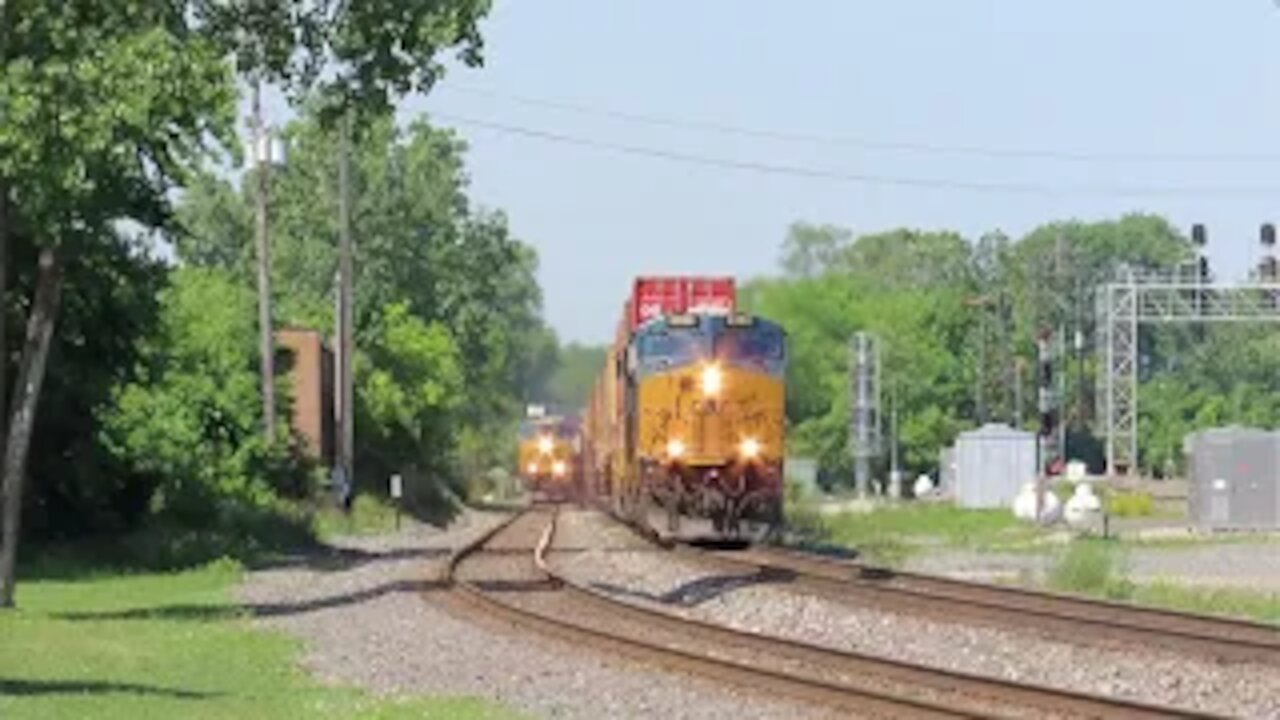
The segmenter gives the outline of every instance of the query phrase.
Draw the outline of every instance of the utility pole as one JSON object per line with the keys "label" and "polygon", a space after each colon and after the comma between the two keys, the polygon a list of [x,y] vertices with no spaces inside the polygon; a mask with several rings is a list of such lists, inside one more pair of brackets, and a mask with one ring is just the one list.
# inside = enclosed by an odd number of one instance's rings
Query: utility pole
{"label": "utility pole", "polygon": [[263,409],[264,436],[269,445],[275,442],[275,411],[274,350],[271,303],[271,264],[268,231],[267,208],[271,159],[270,138],[266,131],[262,113],[260,79],[254,79],[252,101],[253,151],[256,175],[255,207],[256,223],[257,275],[259,316],[261,384]]}
{"label": "utility pole", "polygon": [[897,384],[896,379],[890,383],[890,401],[891,407],[890,430],[890,487],[889,492],[890,496],[896,498],[901,495],[901,481],[899,463],[898,412]]}
{"label": "utility pole", "polygon": [[354,495],[354,393],[352,368],[354,351],[353,316],[353,246],[351,220],[350,171],[351,139],[351,110],[345,110],[342,120],[340,134],[339,183],[340,244],[339,251],[339,344],[338,351],[339,387],[335,395],[339,400],[339,455],[338,466],[346,482],[342,499],[345,510],[349,512]]}
{"label": "utility pole", "polygon": [[[8,437],[8,421],[9,417],[6,399],[7,381],[7,359],[6,310],[8,263],[9,225],[8,184],[0,179],[0,457],[3,457]],[[0,505],[3,505],[3,493],[0,491]]]}
{"label": "utility pole", "polygon": [[1020,429],[1023,423],[1023,405],[1024,401],[1023,392],[1023,383],[1025,371],[1025,366],[1022,356],[1014,357],[1013,365],[1014,369],[1014,381],[1013,385],[1014,399],[1014,404],[1012,418],[1013,427]]}

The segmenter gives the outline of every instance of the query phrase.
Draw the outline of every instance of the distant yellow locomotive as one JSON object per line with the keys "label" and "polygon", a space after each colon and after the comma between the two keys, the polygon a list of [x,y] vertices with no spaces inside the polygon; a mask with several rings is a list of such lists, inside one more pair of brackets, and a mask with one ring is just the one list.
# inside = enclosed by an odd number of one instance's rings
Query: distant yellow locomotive
{"label": "distant yellow locomotive", "polygon": [[580,472],[580,435],[577,423],[572,419],[559,416],[527,418],[521,425],[518,452],[519,473],[527,489],[536,496],[554,500],[566,500],[572,498],[576,493]]}

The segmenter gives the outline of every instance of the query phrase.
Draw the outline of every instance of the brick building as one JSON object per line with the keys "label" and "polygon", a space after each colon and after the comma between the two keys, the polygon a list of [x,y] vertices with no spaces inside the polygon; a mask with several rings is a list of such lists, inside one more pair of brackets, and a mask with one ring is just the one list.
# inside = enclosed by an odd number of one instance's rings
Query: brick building
{"label": "brick building", "polygon": [[278,375],[289,379],[293,404],[291,423],[292,431],[301,441],[300,451],[307,457],[326,466],[331,466],[334,455],[335,431],[333,413],[333,354],[321,332],[300,328],[285,328],[276,332],[276,366]]}

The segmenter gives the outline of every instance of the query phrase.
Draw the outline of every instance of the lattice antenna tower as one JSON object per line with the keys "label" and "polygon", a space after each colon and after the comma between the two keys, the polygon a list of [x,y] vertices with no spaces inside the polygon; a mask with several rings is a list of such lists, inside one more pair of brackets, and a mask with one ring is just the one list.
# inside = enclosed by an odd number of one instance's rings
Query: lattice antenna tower
{"label": "lattice antenna tower", "polygon": [[870,491],[870,462],[881,453],[882,446],[881,425],[881,381],[880,344],[875,336],[867,332],[858,332],[851,338],[849,348],[850,398],[850,447],[854,462],[856,491],[859,497],[865,497]]}

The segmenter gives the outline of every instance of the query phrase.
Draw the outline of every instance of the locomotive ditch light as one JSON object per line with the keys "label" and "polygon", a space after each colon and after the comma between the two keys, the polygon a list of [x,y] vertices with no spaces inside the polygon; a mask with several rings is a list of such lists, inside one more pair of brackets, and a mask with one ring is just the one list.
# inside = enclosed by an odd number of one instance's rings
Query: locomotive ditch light
{"label": "locomotive ditch light", "polygon": [[752,460],[758,457],[762,448],[760,442],[754,438],[749,437],[741,441],[739,447],[739,451],[744,459]]}
{"label": "locomotive ditch light", "polygon": [[702,388],[704,395],[712,397],[716,396],[721,392],[723,380],[722,372],[718,365],[712,364],[703,369],[701,380],[702,382]]}
{"label": "locomotive ditch light", "polygon": [[549,454],[553,448],[553,442],[550,437],[544,435],[539,438],[538,445],[539,451],[544,454]]}
{"label": "locomotive ditch light", "polygon": [[667,455],[672,459],[678,459],[684,455],[686,447],[683,441],[677,438],[674,438],[668,441],[666,448]]}
{"label": "locomotive ditch light", "polygon": [[751,315],[743,313],[736,313],[728,316],[726,320],[726,325],[730,327],[752,327],[755,323],[755,317]]}
{"label": "locomotive ditch light", "polygon": [[566,472],[566,465],[564,461],[557,460],[552,465],[552,474],[557,477],[563,477]]}
{"label": "locomotive ditch light", "polygon": [[526,469],[528,473],[532,475],[537,474],[538,470],[538,465],[535,461],[534,463],[529,463]]}

